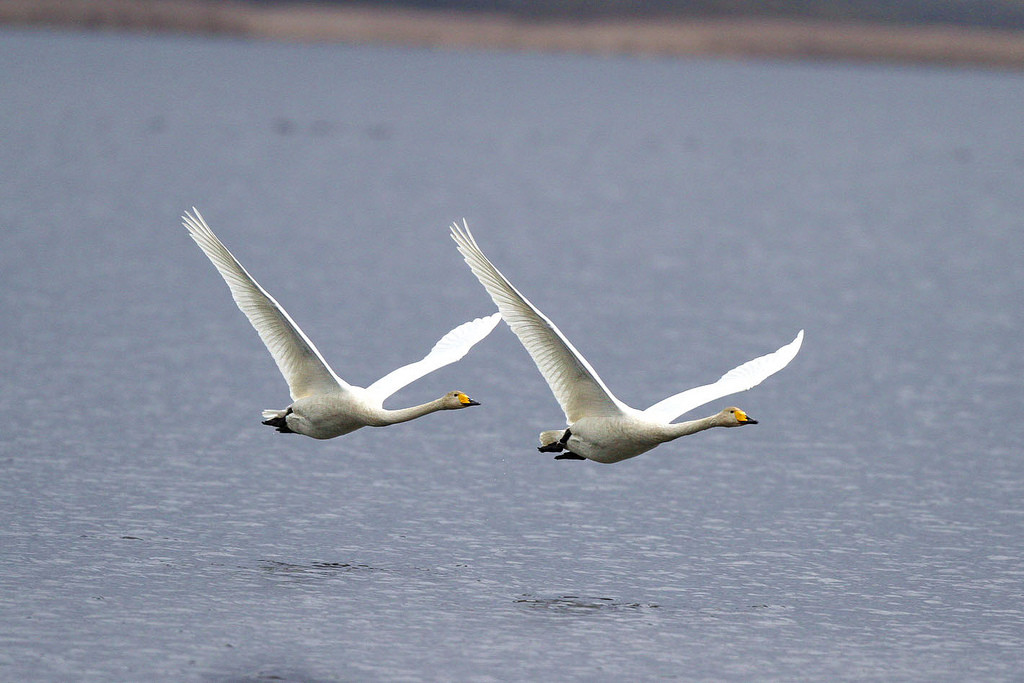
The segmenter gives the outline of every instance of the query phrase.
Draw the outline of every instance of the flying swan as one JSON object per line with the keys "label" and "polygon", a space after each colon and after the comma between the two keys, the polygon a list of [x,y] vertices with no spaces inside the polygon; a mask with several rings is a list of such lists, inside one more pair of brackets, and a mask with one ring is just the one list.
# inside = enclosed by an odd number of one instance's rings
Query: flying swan
{"label": "flying swan", "polygon": [[593,460],[602,463],[613,463],[637,456],[663,443],[713,427],[734,427],[758,423],[739,408],[729,407],[710,417],[679,423],[671,422],[690,410],[723,397],[752,388],[790,363],[800,348],[803,338],[802,329],[793,341],[774,352],[749,361],[723,375],[717,382],[688,390],[665,399],[642,411],[630,407],[615,397],[587,361],[549,319],[520,293],[482,253],[464,220],[462,226],[452,223],[451,235],[465,260],[497,306],[501,315],[531,356],[565,413],[568,428],[545,431],[540,434],[540,451],[560,453],[555,459]]}
{"label": "flying swan", "polygon": [[441,410],[461,409],[479,404],[460,391],[452,391],[435,400],[418,406],[397,410],[383,409],[383,401],[405,386],[435,370],[457,361],[493,330],[500,318],[499,313],[462,324],[444,335],[424,359],[397,369],[365,388],[352,385],[343,380],[331,369],[315,346],[274,298],[256,282],[214,234],[194,206],[191,214],[187,212],[182,216],[183,225],[225,280],[237,305],[257,331],[288,384],[293,403],[283,410],[263,410],[264,424],[277,428],[278,432],[303,434],[318,439],[327,439],[343,435],[366,426],[384,426],[407,421]]}

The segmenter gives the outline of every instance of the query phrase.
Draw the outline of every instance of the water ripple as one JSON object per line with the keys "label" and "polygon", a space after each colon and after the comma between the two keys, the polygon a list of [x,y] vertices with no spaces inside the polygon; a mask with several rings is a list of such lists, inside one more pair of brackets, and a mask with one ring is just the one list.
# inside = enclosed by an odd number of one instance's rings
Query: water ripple
{"label": "water ripple", "polygon": [[657,609],[659,605],[654,603],[624,602],[608,597],[565,595],[550,597],[541,597],[529,594],[524,594],[512,601],[518,606],[528,609],[534,609],[570,615],[576,615],[589,612],[619,612],[624,611]]}

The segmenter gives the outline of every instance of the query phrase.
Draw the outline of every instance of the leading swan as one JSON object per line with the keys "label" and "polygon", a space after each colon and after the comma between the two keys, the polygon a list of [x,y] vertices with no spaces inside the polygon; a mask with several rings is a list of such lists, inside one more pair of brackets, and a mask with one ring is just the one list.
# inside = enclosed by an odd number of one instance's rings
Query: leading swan
{"label": "leading swan", "polygon": [[713,427],[734,427],[758,423],[739,408],[729,407],[710,417],[679,423],[671,423],[680,415],[716,399],[751,388],[789,364],[799,350],[803,337],[802,329],[793,341],[774,352],[747,362],[723,375],[717,382],[688,390],[665,399],[642,411],[630,407],[615,397],[586,360],[548,318],[522,295],[485,256],[463,220],[463,225],[451,224],[451,235],[465,260],[497,306],[503,318],[530,354],[565,413],[568,428],[541,432],[539,451],[561,453],[556,459],[593,460],[602,463],[613,463],[637,456],[665,442]]}
{"label": "leading swan", "polygon": [[398,368],[365,388],[352,385],[341,379],[328,365],[314,345],[273,297],[254,280],[210,229],[199,212],[194,208],[182,216],[183,225],[225,280],[237,305],[256,330],[288,383],[293,403],[284,410],[263,410],[264,424],[277,428],[279,432],[303,434],[317,439],[328,439],[349,433],[365,426],[384,426],[407,421],[441,410],[461,409],[479,404],[460,391],[452,391],[433,401],[418,406],[397,410],[383,409],[383,401],[400,389],[431,372],[458,360],[493,330],[500,318],[499,313],[462,324],[442,337],[426,357],[417,362]]}

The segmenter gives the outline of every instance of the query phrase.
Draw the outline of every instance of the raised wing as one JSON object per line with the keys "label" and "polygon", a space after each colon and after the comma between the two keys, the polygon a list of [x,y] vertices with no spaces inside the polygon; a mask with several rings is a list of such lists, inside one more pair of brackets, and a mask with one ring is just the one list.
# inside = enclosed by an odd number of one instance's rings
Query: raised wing
{"label": "raised wing", "polygon": [[274,298],[255,281],[210,229],[199,212],[193,207],[193,215],[186,212],[181,219],[190,235],[212,262],[226,282],[236,303],[256,330],[288,383],[292,400],[308,395],[351,387],[339,378],[327,364],[317,349]]}
{"label": "raised wing", "polygon": [[532,304],[496,269],[479,248],[464,221],[462,226],[451,224],[451,235],[468,265],[494,301],[504,319],[531,356],[562,408],[570,424],[583,417],[618,415],[631,410],[611,393],[590,365],[549,319]]}
{"label": "raised wing", "polygon": [[805,333],[801,329],[794,340],[776,351],[749,361],[727,372],[715,383],[693,388],[662,400],[641,413],[645,418],[655,421],[667,423],[695,408],[717,399],[752,388],[788,365],[798,353]]}
{"label": "raised wing", "polygon": [[489,316],[472,320],[456,327],[441,338],[424,358],[418,361],[396,369],[367,387],[367,391],[381,402],[402,388],[433,371],[457,361],[464,357],[473,346],[490,334],[502,317],[499,312]]}

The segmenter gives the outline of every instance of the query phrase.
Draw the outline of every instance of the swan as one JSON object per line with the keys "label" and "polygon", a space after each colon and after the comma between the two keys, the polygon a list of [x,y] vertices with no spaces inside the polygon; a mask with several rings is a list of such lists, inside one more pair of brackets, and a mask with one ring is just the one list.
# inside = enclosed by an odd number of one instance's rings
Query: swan
{"label": "swan", "polygon": [[758,423],[738,407],[729,407],[709,417],[678,423],[671,422],[690,410],[720,398],[752,388],[790,363],[800,349],[804,334],[802,329],[793,341],[774,352],[744,363],[723,375],[717,382],[687,390],[667,398],[642,411],[630,407],[614,396],[587,361],[551,321],[519,292],[485,256],[463,220],[463,225],[451,224],[451,235],[464,259],[491,297],[505,321],[529,353],[564,411],[568,428],[544,431],[540,435],[540,451],[560,453],[555,459],[591,460],[601,463],[613,463],[637,456],[663,443],[713,427],[736,427]]}
{"label": "swan", "polygon": [[293,403],[283,410],[263,410],[263,424],[277,428],[278,432],[302,434],[317,439],[329,439],[346,434],[366,426],[378,427],[404,422],[441,410],[451,410],[480,405],[461,391],[452,391],[431,402],[399,410],[383,409],[383,401],[400,389],[431,372],[458,360],[494,329],[500,319],[499,313],[466,322],[445,334],[422,360],[396,369],[364,389],[343,380],[331,369],[315,346],[274,298],[255,281],[211,230],[195,206],[191,214],[187,212],[182,216],[183,225],[225,280],[236,303],[258,333],[288,384]]}

